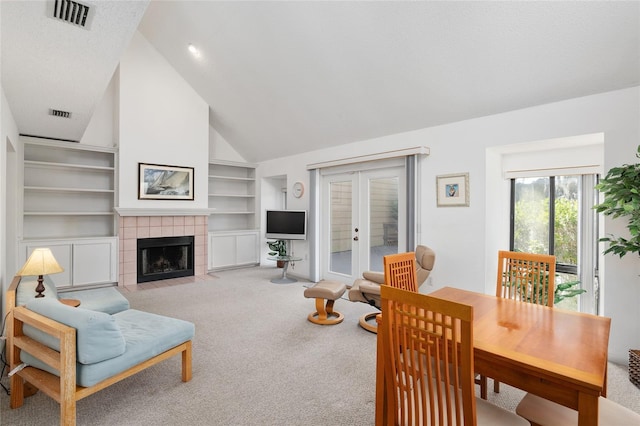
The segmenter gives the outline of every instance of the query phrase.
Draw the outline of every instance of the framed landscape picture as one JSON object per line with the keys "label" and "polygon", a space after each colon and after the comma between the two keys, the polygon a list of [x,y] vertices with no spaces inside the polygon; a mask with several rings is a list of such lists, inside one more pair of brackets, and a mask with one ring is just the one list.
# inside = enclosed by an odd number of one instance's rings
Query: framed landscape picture
{"label": "framed landscape picture", "polygon": [[469,173],[461,173],[459,174],[441,175],[436,177],[437,195],[437,207],[456,206],[469,206]]}
{"label": "framed landscape picture", "polygon": [[194,168],[152,164],[139,163],[139,190],[138,199],[171,200],[194,200]]}

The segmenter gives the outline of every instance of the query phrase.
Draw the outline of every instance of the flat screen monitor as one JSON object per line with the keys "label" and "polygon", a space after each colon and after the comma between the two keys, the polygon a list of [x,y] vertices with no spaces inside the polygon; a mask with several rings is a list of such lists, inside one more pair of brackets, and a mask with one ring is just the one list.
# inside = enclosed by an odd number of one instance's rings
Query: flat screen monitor
{"label": "flat screen monitor", "polygon": [[266,238],[288,240],[306,240],[306,232],[307,214],[305,210],[266,210]]}

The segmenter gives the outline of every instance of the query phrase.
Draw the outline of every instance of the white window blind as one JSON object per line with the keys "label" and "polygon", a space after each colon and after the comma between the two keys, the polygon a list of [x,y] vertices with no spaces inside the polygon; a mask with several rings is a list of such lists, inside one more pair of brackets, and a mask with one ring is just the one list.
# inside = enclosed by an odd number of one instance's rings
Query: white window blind
{"label": "white window blind", "polygon": [[529,177],[594,174],[602,174],[603,168],[603,153],[604,135],[600,134],[586,135],[576,137],[557,139],[537,143],[512,145],[511,150],[502,153],[502,170],[503,178],[507,179]]}

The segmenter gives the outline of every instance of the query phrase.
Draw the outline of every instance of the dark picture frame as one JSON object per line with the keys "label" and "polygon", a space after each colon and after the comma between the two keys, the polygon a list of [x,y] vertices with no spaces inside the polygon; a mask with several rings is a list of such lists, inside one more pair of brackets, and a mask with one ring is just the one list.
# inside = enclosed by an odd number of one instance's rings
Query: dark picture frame
{"label": "dark picture frame", "polygon": [[194,200],[194,168],[166,165],[139,163],[138,176],[139,184],[138,199],[165,200]]}

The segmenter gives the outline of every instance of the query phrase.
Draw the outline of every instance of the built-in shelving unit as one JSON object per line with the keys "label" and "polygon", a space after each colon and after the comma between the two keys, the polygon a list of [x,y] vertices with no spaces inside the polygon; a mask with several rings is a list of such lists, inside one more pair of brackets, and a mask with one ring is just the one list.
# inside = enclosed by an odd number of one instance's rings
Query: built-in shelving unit
{"label": "built-in shelving unit", "polygon": [[25,139],[24,149],[23,239],[59,238],[106,237],[115,235],[115,213],[114,209],[116,196],[115,186],[116,152],[115,148],[91,146],[74,143]]}
{"label": "built-in shelving unit", "polygon": [[255,166],[250,164],[219,161],[209,163],[209,208],[216,209],[212,213],[209,220],[209,232],[222,231],[255,229]]}
{"label": "built-in shelving unit", "polygon": [[257,264],[259,260],[258,253],[258,232],[256,225],[255,165],[251,164],[225,161],[211,161],[209,165],[208,184],[209,188],[208,197],[209,201],[208,206],[214,211],[210,214],[208,223],[209,235],[209,269],[218,269]]}
{"label": "built-in shelving unit", "polygon": [[24,156],[23,163],[22,236],[20,244],[20,256],[24,261],[35,247],[51,247],[66,272],[51,277],[58,286],[87,285],[117,281],[117,226],[114,208],[116,204],[116,186],[117,152],[116,148],[34,138],[23,137]]}

